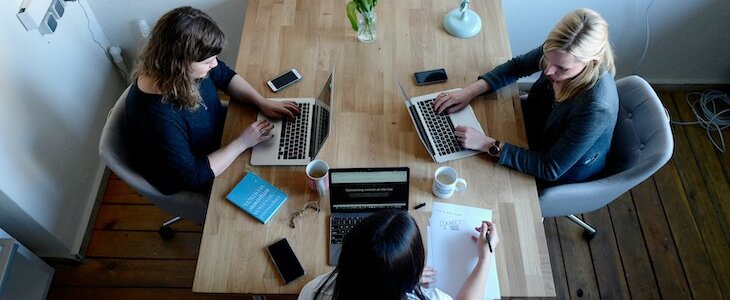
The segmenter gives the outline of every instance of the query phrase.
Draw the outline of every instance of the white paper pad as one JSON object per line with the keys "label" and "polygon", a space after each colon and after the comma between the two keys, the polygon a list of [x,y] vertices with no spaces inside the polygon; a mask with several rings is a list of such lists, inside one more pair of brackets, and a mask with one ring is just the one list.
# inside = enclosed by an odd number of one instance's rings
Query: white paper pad
{"label": "white paper pad", "polygon": [[[480,227],[483,220],[492,221],[492,210],[438,202],[434,201],[428,228],[428,247],[427,266],[433,266],[437,273],[436,283],[431,285],[455,297],[458,293],[465,280],[471,272],[476,264],[478,256],[476,244],[471,238],[472,236],[479,237],[475,227]],[[499,281],[496,269],[496,261],[491,261],[486,287],[483,299],[500,299]]]}

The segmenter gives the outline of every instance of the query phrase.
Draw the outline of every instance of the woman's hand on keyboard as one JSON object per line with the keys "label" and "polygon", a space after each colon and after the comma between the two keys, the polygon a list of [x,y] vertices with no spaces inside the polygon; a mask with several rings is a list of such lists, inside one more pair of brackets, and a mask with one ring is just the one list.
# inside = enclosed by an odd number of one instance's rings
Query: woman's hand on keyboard
{"label": "woman's hand on keyboard", "polygon": [[241,152],[256,145],[261,142],[271,139],[273,135],[270,130],[274,129],[274,124],[266,120],[258,120],[247,127],[241,135],[237,139],[242,147]]}
{"label": "woman's hand on keyboard", "polygon": [[463,147],[468,149],[486,152],[491,144],[495,142],[495,139],[492,138],[485,135],[479,131],[471,127],[457,126],[454,131],[457,140],[461,143]]}
{"label": "woman's hand on keyboard", "polygon": [[456,112],[462,109],[467,106],[472,98],[464,89],[456,91],[442,93],[437,96],[434,102],[434,111],[439,114],[450,113]]}
{"label": "woman's hand on keyboard", "polygon": [[267,116],[273,118],[282,118],[286,117],[291,120],[295,119],[295,118],[300,112],[297,104],[291,101],[285,101],[283,102],[266,99],[260,102],[259,102],[258,106],[262,113]]}

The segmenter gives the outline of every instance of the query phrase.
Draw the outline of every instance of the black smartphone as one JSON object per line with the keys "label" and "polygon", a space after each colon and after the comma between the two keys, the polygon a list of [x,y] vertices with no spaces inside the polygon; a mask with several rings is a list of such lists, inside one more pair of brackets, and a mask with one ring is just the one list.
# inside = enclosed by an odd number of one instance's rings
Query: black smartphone
{"label": "black smartphone", "polygon": [[302,77],[296,69],[292,69],[290,70],[278,75],[273,79],[267,81],[267,84],[273,92],[277,92],[294,83],[302,79]]}
{"label": "black smartphone", "polygon": [[415,79],[417,85],[424,85],[444,82],[447,81],[447,75],[445,69],[441,68],[443,69],[438,69],[418,72],[414,73]]}
{"label": "black smartphone", "polygon": [[285,283],[286,284],[306,274],[296,255],[285,237],[267,247],[268,252],[278,272]]}

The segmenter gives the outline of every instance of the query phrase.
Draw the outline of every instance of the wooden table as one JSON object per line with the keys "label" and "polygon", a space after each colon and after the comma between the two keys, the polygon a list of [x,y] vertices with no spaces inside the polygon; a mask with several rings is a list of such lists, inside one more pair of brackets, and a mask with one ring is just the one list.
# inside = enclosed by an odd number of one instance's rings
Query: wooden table
{"label": "wooden table", "polygon": [[[411,97],[467,85],[476,80],[477,76],[512,57],[500,0],[474,0],[469,6],[482,17],[483,30],[473,38],[461,39],[450,36],[443,29],[443,16],[458,5],[458,1],[425,0],[380,0],[376,8],[378,36],[374,43],[366,44],[357,41],[346,17],[344,0],[281,0],[277,1],[249,1],[236,70],[266,97],[315,97],[333,66],[337,69],[334,82],[333,127],[319,157],[335,168],[352,167],[407,166],[410,170],[410,206],[423,202],[429,205],[412,213],[424,232],[434,197],[430,191],[434,170],[442,165],[452,166],[469,182],[469,189],[447,200],[454,203],[492,209],[501,237],[496,252],[501,293],[503,297],[556,296],[534,179],[496,164],[484,154],[443,164],[434,164],[419,140],[393,78],[394,71]],[[322,212],[303,216],[295,229],[289,227],[290,215],[318,196],[306,188],[304,167],[252,167],[248,150],[224,173],[215,180],[208,209],[193,286],[195,292],[270,294],[296,294],[310,279],[331,269],[327,264],[329,199],[322,198]],[[525,146],[526,140],[516,84],[471,102],[476,114],[487,133],[500,140]],[[252,171],[289,194],[289,200],[265,226],[225,200],[225,196],[247,172]],[[283,285],[265,250],[265,246],[283,237],[289,240],[308,274],[289,285]],[[227,143],[255,119],[256,109],[231,101],[222,142]],[[269,91],[264,82],[291,66],[297,68],[304,78],[300,82],[276,94]],[[450,77],[447,83],[418,87],[413,80],[413,72],[444,67]]]}

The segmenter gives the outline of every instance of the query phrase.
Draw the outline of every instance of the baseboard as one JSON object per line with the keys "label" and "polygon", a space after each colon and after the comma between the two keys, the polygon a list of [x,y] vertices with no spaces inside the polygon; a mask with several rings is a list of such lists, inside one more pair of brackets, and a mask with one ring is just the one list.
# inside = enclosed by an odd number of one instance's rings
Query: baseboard
{"label": "baseboard", "polygon": [[82,241],[79,250],[79,252],[74,260],[83,261],[94,229],[94,227],[107,186],[111,172],[102,162],[100,174],[95,195],[94,196],[94,201]]}

